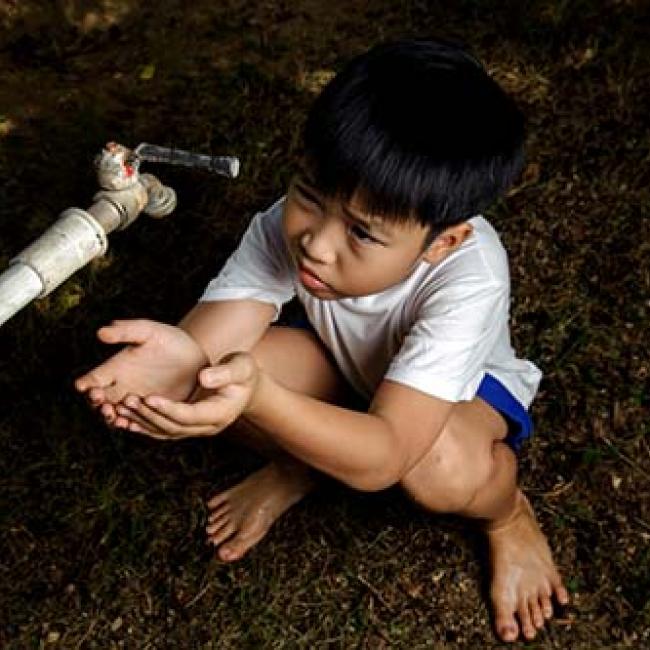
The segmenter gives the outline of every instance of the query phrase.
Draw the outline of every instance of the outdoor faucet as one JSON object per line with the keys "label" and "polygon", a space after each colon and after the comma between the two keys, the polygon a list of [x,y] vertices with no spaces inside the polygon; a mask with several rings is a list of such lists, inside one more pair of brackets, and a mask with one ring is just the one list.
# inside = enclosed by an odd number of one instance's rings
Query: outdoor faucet
{"label": "outdoor faucet", "polygon": [[159,162],[201,168],[233,179],[239,174],[239,160],[234,157],[196,154],[181,150],[142,143],[132,150],[110,141],[95,159],[98,183],[102,189],[93,197],[94,202],[88,209],[70,208],[61,213],[59,219],[31,244],[10,261],[10,265],[0,276],[0,326],[31,301],[48,295],[69,277],[96,257],[104,255],[108,247],[107,235],[112,231],[125,229],[143,212],[154,218],[166,217],[176,206],[176,195],[173,189],[164,185],[153,175],[139,173],[140,162]]}

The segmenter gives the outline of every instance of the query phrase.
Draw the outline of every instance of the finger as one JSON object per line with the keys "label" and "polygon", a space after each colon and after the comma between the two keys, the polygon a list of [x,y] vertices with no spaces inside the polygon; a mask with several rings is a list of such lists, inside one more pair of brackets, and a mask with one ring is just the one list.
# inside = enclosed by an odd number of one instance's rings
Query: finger
{"label": "finger", "polygon": [[162,440],[172,439],[169,433],[161,430],[144,418],[135,410],[129,408],[122,403],[116,406],[118,415],[113,426],[126,429],[132,432],[146,435],[150,437]]}
{"label": "finger", "polygon": [[253,377],[256,367],[253,357],[247,353],[235,353],[219,364],[202,370],[199,374],[199,380],[202,386],[206,388],[218,388],[233,383],[238,384],[247,382]]}
{"label": "finger", "polygon": [[74,381],[74,386],[77,391],[82,393],[96,387],[104,388],[111,385],[114,381],[113,377],[105,373],[101,366],[85,374],[78,378]]}
{"label": "finger", "polygon": [[165,433],[151,428],[152,427],[144,427],[136,422],[128,421],[127,427],[125,427],[128,431],[154,439],[168,442],[176,439],[176,438]]}
{"label": "finger", "polygon": [[[181,421],[177,420],[173,415],[169,416],[150,407],[146,402],[130,395],[127,399],[128,406],[136,411],[147,424],[162,432],[178,438],[210,435],[215,433],[217,427],[213,424],[205,424],[186,414],[186,418]],[[178,406],[195,406],[164,400],[175,407]]]}
{"label": "finger", "polygon": [[87,392],[87,396],[91,404],[96,407],[101,405],[106,402],[106,397],[104,388],[98,387],[93,387]]}
{"label": "finger", "polygon": [[150,424],[146,419],[142,418],[136,410],[129,408],[122,403],[121,403],[116,406],[116,410],[119,415],[126,419],[130,422],[135,423],[146,429],[148,428],[152,428]]}
{"label": "finger", "polygon": [[111,425],[116,428],[128,430],[129,429],[129,425],[131,421],[127,418],[117,415]]}
{"label": "finger", "polygon": [[117,414],[116,413],[114,405],[110,403],[106,402],[99,407],[100,412],[102,416],[108,424],[114,424],[115,419]]}
{"label": "finger", "polygon": [[129,409],[122,404],[115,406],[117,413],[113,421],[112,426],[133,432],[146,435],[150,437],[162,440],[168,440],[169,436],[163,432],[155,429],[135,412]]}
{"label": "finger", "polygon": [[193,426],[219,426],[227,413],[230,400],[215,395],[209,400],[205,400],[190,404],[183,402],[177,402],[158,396],[147,396],[141,403],[143,408],[150,412],[182,425]]}
{"label": "finger", "polygon": [[145,319],[135,319],[131,320],[115,320],[108,325],[100,328],[97,332],[97,336],[102,342],[110,344],[126,343],[141,344],[145,342],[151,337],[153,329],[153,325],[152,321]]}

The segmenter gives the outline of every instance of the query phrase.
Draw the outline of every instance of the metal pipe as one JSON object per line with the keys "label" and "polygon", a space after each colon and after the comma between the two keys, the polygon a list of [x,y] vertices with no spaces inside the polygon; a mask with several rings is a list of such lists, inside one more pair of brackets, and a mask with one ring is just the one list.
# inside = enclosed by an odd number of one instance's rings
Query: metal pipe
{"label": "metal pipe", "polygon": [[132,151],[116,143],[108,143],[96,160],[98,180],[102,190],[95,195],[93,204],[86,210],[71,208],[63,212],[57,221],[29,246],[11,260],[9,268],[0,275],[0,326],[32,300],[48,295],[71,275],[96,257],[104,254],[108,247],[107,233],[128,227],[143,211],[153,217],[165,217],[176,207],[176,195],[173,189],[164,185],[152,174],[138,174],[139,162],[147,159],[205,168],[230,177],[237,176],[239,165],[237,158],[206,156],[144,144]]}

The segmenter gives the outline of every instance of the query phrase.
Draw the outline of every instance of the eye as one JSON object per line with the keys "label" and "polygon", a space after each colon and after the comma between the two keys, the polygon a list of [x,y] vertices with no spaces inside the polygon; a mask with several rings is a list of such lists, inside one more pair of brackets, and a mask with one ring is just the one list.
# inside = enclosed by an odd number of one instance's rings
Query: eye
{"label": "eye", "polygon": [[351,224],[349,227],[349,231],[352,236],[356,239],[363,242],[374,242],[378,241],[363,228],[357,224]]}

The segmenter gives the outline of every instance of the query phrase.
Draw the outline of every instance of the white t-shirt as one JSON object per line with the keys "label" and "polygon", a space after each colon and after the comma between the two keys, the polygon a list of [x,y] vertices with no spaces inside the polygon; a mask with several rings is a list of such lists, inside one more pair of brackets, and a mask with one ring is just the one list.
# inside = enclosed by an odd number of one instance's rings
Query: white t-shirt
{"label": "white t-shirt", "polygon": [[265,212],[255,215],[237,250],[232,254],[217,277],[209,283],[200,300],[207,301],[251,299],[274,304],[278,315],[282,306],[296,294],[320,339],[333,355],[343,375],[360,394],[370,399],[383,379],[390,379],[436,397],[454,402],[472,399],[486,372],[493,375],[527,408],[533,399],[541,377],[539,369],[531,362],[517,358],[511,346],[508,326],[510,289],[507,255],[493,227],[481,215],[470,219],[473,231],[459,248],[435,266],[422,261],[404,281],[376,294],[338,300],[321,300],[311,295],[299,281],[284,242],[281,226],[284,199],[280,199]]}

